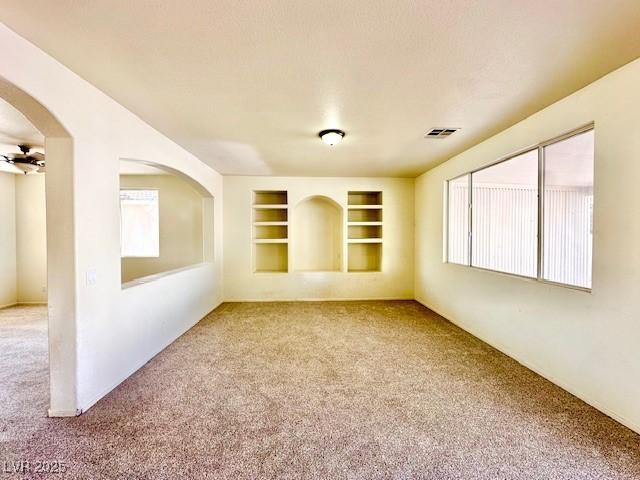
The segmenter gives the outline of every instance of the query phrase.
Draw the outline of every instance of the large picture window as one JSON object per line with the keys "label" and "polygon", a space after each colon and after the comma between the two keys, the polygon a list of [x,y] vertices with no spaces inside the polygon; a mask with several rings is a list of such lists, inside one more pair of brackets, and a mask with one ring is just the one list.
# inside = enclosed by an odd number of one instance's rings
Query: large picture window
{"label": "large picture window", "polygon": [[120,190],[121,218],[121,257],[159,257],[159,213],[158,190]]}
{"label": "large picture window", "polygon": [[591,289],[594,146],[594,127],[589,126],[537,146],[489,166],[447,181],[447,218],[446,241],[448,262],[529,277],[544,281]]}

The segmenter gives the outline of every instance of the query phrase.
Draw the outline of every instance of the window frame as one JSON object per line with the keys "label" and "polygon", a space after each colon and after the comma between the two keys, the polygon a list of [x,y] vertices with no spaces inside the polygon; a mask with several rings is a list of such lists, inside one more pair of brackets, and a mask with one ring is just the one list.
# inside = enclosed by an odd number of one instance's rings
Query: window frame
{"label": "window frame", "polygon": [[[138,187],[126,187],[124,188],[120,187],[118,191],[118,197],[120,217],[120,259],[155,259],[160,258],[161,254],[160,239],[161,235],[160,206],[160,188]],[[158,238],[158,255],[132,255],[122,256],[122,249],[123,248],[122,241],[122,205],[121,192],[123,191],[155,191],[157,198],[158,222],[158,230],[157,234]]]}
{"label": "window frame", "polygon": [[[445,249],[445,256],[444,263],[520,278],[532,281],[592,293],[593,281],[590,287],[586,287],[548,280],[544,278],[544,196],[545,148],[549,146],[587,132],[595,130],[595,123],[591,122],[584,125],[542,142],[525,147],[500,158],[495,161],[472,170],[467,171],[445,180],[444,195],[446,202],[444,214],[446,219],[444,233]],[[508,161],[514,158],[533,151],[537,151],[538,163],[537,204],[537,221],[536,276],[527,276],[473,265],[473,174]],[[449,198],[449,188],[450,182],[467,175],[469,176],[468,215],[468,263],[449,262],[449,215],[450,211]],[[593,182],[595,187],[595,148],[594,151],[594,163]],[[595,205],[595,195],[592,204]]]}
{"label": "window frame", "polygon": [[[445,213],[444,211],[446,228],[445,233],[444,258],[444,263],[447,263],[464,266],[471,266],[471,205],[471,190],[472,186],[471,177],[471,172],[461,174],[446,181],[445,194]],[[468,175],[467,183],[468,187],[467,204],[468,213],[467,216],[467,256],[469,264],[449,261],[450,251],[449,233],[450,229],[450,194],[449,187],[450,183]]]}

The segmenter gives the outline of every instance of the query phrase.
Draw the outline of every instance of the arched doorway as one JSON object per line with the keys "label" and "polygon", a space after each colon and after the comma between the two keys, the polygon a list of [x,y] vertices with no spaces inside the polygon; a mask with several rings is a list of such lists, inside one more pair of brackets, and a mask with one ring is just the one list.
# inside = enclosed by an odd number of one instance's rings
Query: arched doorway
{"label": "arched doorway", "polygon": [[76,338],[75,309],[76,297],[74,247],[73,182],[73,139],[66,129],[48,109],[27,93],[0,76],[0,97],[25,116],[44,137],[44,144],[46,155],[46,173],[45,178],[48,308],[47,308],[49,375],[49,414],[53,416],[67,416],[77,414],[76,385]]}

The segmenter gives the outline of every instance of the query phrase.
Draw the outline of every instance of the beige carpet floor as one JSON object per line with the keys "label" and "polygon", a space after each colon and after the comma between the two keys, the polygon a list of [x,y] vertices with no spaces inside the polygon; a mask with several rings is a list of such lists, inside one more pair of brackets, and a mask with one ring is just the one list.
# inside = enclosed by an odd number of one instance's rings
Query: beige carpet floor
{"label": "beige carpet floor", "polygon": [[47,478],[107,479],[258,478],[376,479],[381,478],[480,479],[640,479],[640,437],[594,409],[414,302],[338,302],[334,303],[266,303],[222,305],[81,417],[69,419],[49,419],[45,416],[47,400],[45,311],[41,306],[0,310],[0,479],[20,477],[1,473],[3,461],[65,461],[67,473]]}

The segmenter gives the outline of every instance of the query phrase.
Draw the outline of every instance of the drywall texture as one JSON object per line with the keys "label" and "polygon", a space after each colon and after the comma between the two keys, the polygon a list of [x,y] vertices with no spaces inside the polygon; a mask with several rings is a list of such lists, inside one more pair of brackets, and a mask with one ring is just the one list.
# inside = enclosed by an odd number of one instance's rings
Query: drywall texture
{"label": "drywall texture", "polygon": [[160,257],[154,258],[122,258],[122,281],[127,282],[137,278],[172,270],[203,262],[203,200],[201,195],[185,181],[173,175],[120,175],[120,189],[128,188],[135,189],[145,188],[158,190],[159,198]]}
{"label": "drywall texture", "polygon": [[4,172],[0,172],[0,248],[1,252],[0,257],[0,307],[11,305],[17,303],[17,287],[16,246],[15,192],[15,178],[14,174]]}
{"label": "drywall texture", "polygon": [[[45,53],[4,26],[0,24],[0,95],[22,111],[46,137],[47,167],[46,179],[48,261],[51,415],[73,415],[88,408],[198,321],[222,301],[222,177],[216,172]],[[122,289],[120,256],[119,173],[120,159],[152,162],[179,172],[195,180],[215,201],[215,210],[207,218],[217,222],[214,256],[207,256],[205,263],[126,289]]]}
{"label": "drywall texture", "polygon": [[[618,70],[419,177],[416,182],[416,295],[421,302],[640,433],[640,357],[638,353],[640,334],[638,286],[640,282],[640,194],[637,184],[640,174],[640,88],[640,59]],[[595,122],[595,154],[593,287],[590,293],[452,264],[443,263],[443,187],[444,181],[532,144],[548,139],[592,121]]]}
{"label": "drywall texture", "polygon": [[17,268],[17,295],[18,303],[47,303],[47,260],[46,227],[45,175],[40,174],[16,175],[16,246]]}
{"label": "drywall texture", "polygon": [[[244,300],[323,299],[354,299],[413,298],[413,179],[371,178],[245,177],[225,176],[224,232],[225,250],[225,299],[232,301]],[[255,273],[252,224],[252,203],[254,190],[288,190],[289,271],[285,273]],[[347,254],[347,195],[349,190],[383,191],[383,238],[381,272],[347,272],[348,259]],[[296,225],[301,214],[328,210],[314,208],[308,209],[303,205],[296,215],[296,208],[309,197],[324,197],[336,205],[341,216],[342,249],[338,271],[301,271],[312,268],[333,269],[337,247],[333,245],[315,261],[300,261],[293,256],[303,254],[316,255],[312,241],[307,246],[296,244],[308,237],[300,233],[301,225]],[[332,219],[323,217],[323,222],[331,223]]]}

